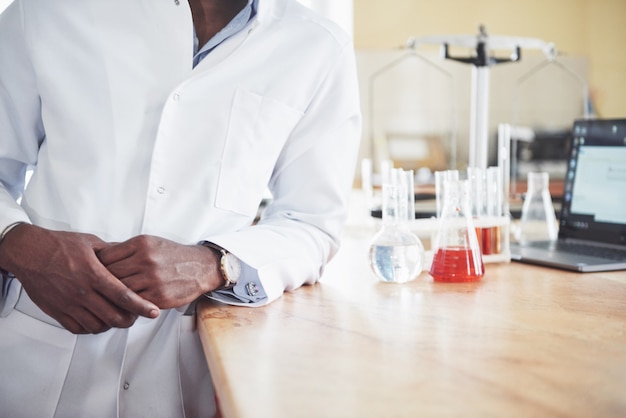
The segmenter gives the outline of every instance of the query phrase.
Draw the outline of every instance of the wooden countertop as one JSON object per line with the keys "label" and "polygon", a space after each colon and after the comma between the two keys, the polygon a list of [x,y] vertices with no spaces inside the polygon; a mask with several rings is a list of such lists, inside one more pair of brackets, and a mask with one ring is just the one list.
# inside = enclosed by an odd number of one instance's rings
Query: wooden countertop
{"label": "wooden countertop", "polygon": [[512,263],[486,265],[486,273],[481,282],[471,284],[438,284],[426,272],[411,283],[400,285],[378,283],[367,267],[367,239],[348,237],[319,284],[298,289],[264,308],[239,308],[204,300],[199,307],[199,331],[213,376],[224,417],[499,417],[626,417],[626,272],[582,274]]}

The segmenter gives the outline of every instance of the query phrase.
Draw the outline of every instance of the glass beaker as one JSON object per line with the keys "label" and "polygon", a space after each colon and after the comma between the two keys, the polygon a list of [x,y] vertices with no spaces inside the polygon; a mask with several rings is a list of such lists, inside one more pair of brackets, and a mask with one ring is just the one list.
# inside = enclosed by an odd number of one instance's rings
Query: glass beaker
{"label": "glass beaker", "polygon": [[380,281],[394,283],[404,283],[414,279],[421,273],[423,267],[425,255],[422,242],[415,234],[406,228],[407,213],[406,209],[407,193],[413,194],[413,190],[408,190],[406,183],[402,184],[383,184],[382,189],[382,229],[375,234],[370,245],[369,254],[370,266]]}
{"label": "glass beaker", "polygon": [[548,240],[552,241],[557,239],[558,229],[554,207],[552,203],[549,187],[549,174],[546,172],[529,172],[527,182],[527,191],[522,208],[521,220],[516,239],[521,242],[543,241]]}
{"label": "glass beaker", "polygon": [[472,218],[469,196],[469,184],[467,180],[454,181],[449,180],[444,182],[444,199],[439,229],[434,241],[433,250],[433,258],[430,273],[435,282],[472,282],[480,280],[484,273],[484,267],[480,248]]}

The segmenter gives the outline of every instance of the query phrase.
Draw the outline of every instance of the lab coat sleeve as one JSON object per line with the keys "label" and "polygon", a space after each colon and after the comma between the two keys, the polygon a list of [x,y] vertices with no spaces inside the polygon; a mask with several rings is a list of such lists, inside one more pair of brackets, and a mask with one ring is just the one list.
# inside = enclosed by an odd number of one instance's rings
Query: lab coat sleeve
{"label": "lab coat sleeve", "polygon": [[8,7],[0,17],[0,230],[4,230],[8,225],[18,221],[29,222],[29,218],[17,202],[23,193],[27,168],[36,164],[39,146],[44,136],[39,97],[32,66],[27,55],[28,47],[23,30],[20,2],[15,2]]}
{"label": "lab coat sleeve", "polygon": [[[17,202],[21,198],[24,188],[26,169],[35,164],[41,138],[43,138],[43,130],[40,114],[40,105],[33,70],[27,54],[28,48],[23,29],[23,21],[20,2],[13,2],[0,16],[0,231],[15,222],[30,222],[29,218]],[[14,277],[1,270],[2,279],[0,290],[0,317],[11,311],[17,300],[21,287]]]}
{"label": "lab coat sleeve", "polygon": [[229,250],[257,271],[267,297],[264,301],[254,305],[269,303],[281,296],[283,292],[295,289],[304,284],[313,284],[321,277],[324,267],[338,250],[340,235],[347,216],[347,202],[353,179],[360,137],[361,121],[354,54],[351,43],[347,41],[340,54],[319,86],[315,96],[291,134],[278,160],[270,182],[270,187],[273,197],[271,204],[266,208],[260,221],[255,225],[237,232],[211,237],[211,241]]}

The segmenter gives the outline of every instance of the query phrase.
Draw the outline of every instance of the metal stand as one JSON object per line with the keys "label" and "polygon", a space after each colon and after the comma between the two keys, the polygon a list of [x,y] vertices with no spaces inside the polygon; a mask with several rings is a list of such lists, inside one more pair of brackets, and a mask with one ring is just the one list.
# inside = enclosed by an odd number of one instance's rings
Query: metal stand
{"label": "metal stand", "polygon": [[[422,44],[442,45],[442,54],[444,58],[473,66],[472,81],[469,150],[469,167],[486,168],[488,163],[489,109],[489,68],[494,65],[517,62],[521,59],[521,49],[523,48],[543,50],[547,55],[554,50],[554,45],[534,38],[524,38],[501,36],[488,36],[485,27],[481,25],[477,36],[465,35],[452,35],[430,36],[419,38],[413,41],[415,46]],[[454,57],[449,54],[450,45],[455,46],[474,48],[475,52],[474,56],[468,57]],[[513,50],[512,54],[505,58],[497,58],[490,55],[491,49],[509,49]]]}

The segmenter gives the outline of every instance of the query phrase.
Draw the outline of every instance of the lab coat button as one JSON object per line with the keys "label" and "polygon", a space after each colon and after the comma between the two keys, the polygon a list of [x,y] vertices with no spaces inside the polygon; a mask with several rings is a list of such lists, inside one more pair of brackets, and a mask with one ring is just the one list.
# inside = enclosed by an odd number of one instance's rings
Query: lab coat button
{"label": "lab coat button", "polygon": [[173,97],[172,97],[174,101],[179,101],[180,99],[180,94],[178,93],[173,94]]}
{"label": "lab coat button", "polygon": [[163,194],[165,193],[165,188],[161,186],[157,188],[157,193],[162,195]]}
{"label": "lab coat button", "polygon": [[125,390],[128,390],[130,386],[131,385],[127,382],[125,382],[123,386],[124,391]]}

